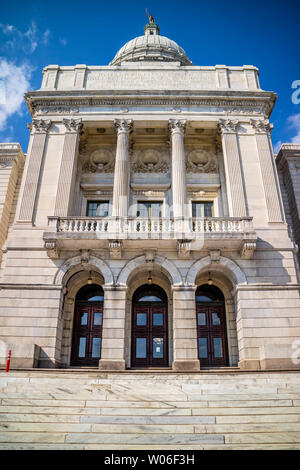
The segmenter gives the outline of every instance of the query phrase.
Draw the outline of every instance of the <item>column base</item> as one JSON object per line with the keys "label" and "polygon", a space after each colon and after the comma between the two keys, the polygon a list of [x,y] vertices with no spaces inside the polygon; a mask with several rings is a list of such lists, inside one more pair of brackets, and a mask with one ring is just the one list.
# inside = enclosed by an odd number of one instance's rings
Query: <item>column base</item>
{"label": "column base", "polygon": [[179,361],[175,360],[172,364],[172,369],[175,371],[183,372],[192,371],[199,371],[200,369],[200,361],[198,360],[185,360]]}
{"label": "column base", "polygon": [[98,365],[99,370],[108,371],[113,371],[124,370],[126,369],[125,360],[100,360],[99,363],[99,367]]}

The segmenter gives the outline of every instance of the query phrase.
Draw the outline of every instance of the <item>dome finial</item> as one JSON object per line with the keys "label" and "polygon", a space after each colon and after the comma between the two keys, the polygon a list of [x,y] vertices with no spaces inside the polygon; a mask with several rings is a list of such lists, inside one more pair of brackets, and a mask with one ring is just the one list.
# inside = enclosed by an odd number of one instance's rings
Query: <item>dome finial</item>
{"label": "dome finial", "polygon": [[149,23],[147,23],[144,29],[144,34],[147,35],[158,35],[160,34],[160,30],[158,25],[155,22],[155,20],[153,16],[152,15],[148,13],[147,9],[145,9],[148,17],[149,19]]}
{"label": "dome finial", "polygon": [[147,12],[147,8],[145,9],[147,14],[147,15],[149,19],[149,23],[151,24],[155,23],[155,20],[151,14],[149,16],[148,10]]}

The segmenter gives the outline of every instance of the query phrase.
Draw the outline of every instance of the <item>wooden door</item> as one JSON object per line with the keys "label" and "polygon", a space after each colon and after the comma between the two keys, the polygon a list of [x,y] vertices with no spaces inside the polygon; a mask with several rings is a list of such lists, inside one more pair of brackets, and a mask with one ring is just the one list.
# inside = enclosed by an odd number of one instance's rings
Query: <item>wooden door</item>
{"label": "wooden door", "polygon": [[224,306],[196,306],[197,322],[198,352],[198,356],[200,360],[200,366],[224,366],[228,365],[227,341],[225,311]]}
{"label": "wooden door", "polygon": [[158,306],[147,304],[149,305],[143,305],[133,306],[133,318],[132,341],[132,367],[168,367],[167,324],[167,306]]}
{"label": "wooden door", "polygon": [[72,365],[91,366],[97,366],[101,357],[102,330],[103,310],[103,305],[97,306],[86,303],[85,305],[81,304],[76,307],[74,322],[72,354]]}

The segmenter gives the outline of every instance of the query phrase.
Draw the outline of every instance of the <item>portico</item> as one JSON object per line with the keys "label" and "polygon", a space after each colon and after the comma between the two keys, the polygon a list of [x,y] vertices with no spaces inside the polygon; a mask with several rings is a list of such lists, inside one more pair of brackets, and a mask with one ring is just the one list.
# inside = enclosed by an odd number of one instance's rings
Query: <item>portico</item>
{"label": "portico", "polygon": [[276,100],[276,94],[261,89],[256,66],[196,66],[175,42],[161,35],[156,23],[145,26],[145,34],[126,43],[108,66],[48,66],[44,68],[41,89],[26,93],[26,101],[32,116],[29,147],[21,185],[15,200],[15,214],[8,233],[1,267],[0,316],[3,351],[10,344],[14,346],[16,367],[32,364],[42,367],[96,367],[102,370],[124,370],[128,368],[167,368],[180,372],[231,366],[256,370],[269,367],[286,368],[298,367],[292,359],[294,342],[299,338],[300,305],[294,242],[289,235],[272,151],[270,116]]}

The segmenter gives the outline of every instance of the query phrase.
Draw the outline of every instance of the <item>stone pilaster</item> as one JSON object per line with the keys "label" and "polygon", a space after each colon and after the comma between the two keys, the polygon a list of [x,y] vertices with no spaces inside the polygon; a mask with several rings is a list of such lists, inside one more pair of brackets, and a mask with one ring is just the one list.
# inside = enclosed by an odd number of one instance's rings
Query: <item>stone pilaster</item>
{"label": "stone pilaster", "polygon": [[254,130],[255,129],[257,149],[259,157],[261,171],[264,190],[269,222],[283,222],[283,218],[281,200],[279,190],[279,185],[277,177],[274,158],[270,141],[270,132],[272,127],[267,120],[257,120],[251,119],[250,122]]}
{"label": "stone pilaster", "polygon": [[112,217],[126,217],[128,213],[129,178],[129,135],[132,130],[132,120],[121,120],[117,119],[115,122],[115,127],[117,131],[117,146],[114,176],[113,197]]}
{"label": "stone pilaster", "polygon": [[33,119],[33,123],[28,126],[33,134],[33,140],[27,170],[19,216],[19,221],[22,222],[32,223],[33,221],[34,209],[40,174],[44,151],[45,144],[48,130],[52,124],[50,120]]}
{"label": "stone pilaster", "polygon": [[184,120],[179,120],[171,119],[169,122],[169,127],[171,134],[172,156],[172,187],[173,209],[174,218],[179,217],[181,218],[185,216],[185,212],[187,199],[186,190],[186,170],[185,165],[184,142],[184,136],[186,121]]}
{"label": "stone pilaster", "polygon": [[81,119],[63,119],[66,129],[59,178],[56,198],[54,215],[59,216],[68,216],[72,206],[76,173],[79,136],[83,126]]}
{"label": "stone pilaster", "polygon": [[222,143],[227,190],[228,202],[230,216],[235,217],[241,217],[247,215],[246,203],[240,157],[236,132],[238,121],[229,119],[225,120],[221,119],[218,125],[218,130],[222,137]]}
{"label": "stone pilaster", "polygon": [[127,287],[114,287],[103,285],[104,295],[104,306],[103,319],[102,342],[101,358],[99,362],[99,369],[104,370],[121,370],[125,369],[125,324],[126,302],[126,291]]}
{"label": "stone pilaster", "polygon": [[174,358],[172,366],[173,369],[178,371],[199,370],[200,368],[200,362],[198,358],[197,333],[195,301],[195,294],[196,286],[189,286],[177,287],[173,286],[173,330],[174,352]]}

